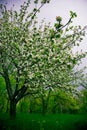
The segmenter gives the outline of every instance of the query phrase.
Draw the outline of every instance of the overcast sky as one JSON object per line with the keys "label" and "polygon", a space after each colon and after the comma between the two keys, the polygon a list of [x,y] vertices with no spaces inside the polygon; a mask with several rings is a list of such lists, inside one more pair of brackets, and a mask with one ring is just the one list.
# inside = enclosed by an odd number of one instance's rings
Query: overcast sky
{"label": "overcast sky", "polygon": [[[74,20],[76,24],[85,25],[87,25],[87,0],[51,0],[51,2],[50,3],[45,5],[41,10],[41,11],[38,16],[40,18],[38,19],[46,18],[46,21],[49,21],[53,23],[55,21],[55,17],[57,16],[61,16],[63,17],[63,21],[66,22],[68,20],[69,16],[70,9],[71,10],[75,12],[76,12],[78,17]],[[11,8],[13,4],[15,5],[15,9],[18,10],[21,4],[25,1],[28,1],[26,0],[0,0],[0,3],[8,3],[8,8]],[[31,4],[33,5],[33,1],[32,3],[33,0],[31,0]]]}
{"label": "overcast sky", "polygon": [[[66,23],[67,22],[69,18],[69,14],[70,10],[76,12],[78,17],[75,19],[74,20],[74,25],[80,25],[84,26],[87,25],[87,0],[50,0],[52,1],[48,4],[47,4],[43,7],[38,15],[38,20],[41,21],[44,17],[46,21],[47,22],[51,22],[52,25],[55,21],[55,17],[57,16],[61,16],[63,19],[63,23]],[[19,10],[20,5],[25,1],[27,0],[0,0],[0,3],[4,3],[2,4],[8,3],[7,6],[9,8],[11,8],[13,4],[15,5],[14,9]],[[87,36],[86,36],[80,47],[80,49],[84,49],[82,50],[87,51]],[[86,65],[87,65],[87,57],[86,60],[83,61],[83,64]],[[31,4],[33,4],[30,6],[34,6],[32,1],[34,0],[31,0]],[[79,50],[77,47],[75,51],[78,50]]]}
{"label": "overcast sky", "polygon": [[[39,19],[46,18],[46,20],[52,22],[52,24],[55,20],[55,17],[60,15],[61,16],[63,17],[64,21],[68,20],[69,16],[69,14],[70,10],[71,10],[77,13],[78,17],[75,21],[76,24],[86,25],[87,23],[87,0],[51,0],[51,2],[50,3],[45,5],[41,10],[41,11],[38,16],[39,16]],[[26,0],[0,0],[0,3],[8,3],[8,7],[11,8],[14,3],[15,6],[16,11],[24,1],[28,1]],[[32,3],[33,0],[31,0],[32,5],[33,5],[33,1]]]}

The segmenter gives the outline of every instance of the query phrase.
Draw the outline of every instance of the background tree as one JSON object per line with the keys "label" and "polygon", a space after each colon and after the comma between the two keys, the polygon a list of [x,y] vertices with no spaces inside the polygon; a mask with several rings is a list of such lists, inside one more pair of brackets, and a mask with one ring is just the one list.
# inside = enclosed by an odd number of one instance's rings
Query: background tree
{"label": "background tree", "polygon": [[53,113],[77,113],[79,111],[80,107],[78,104],[79,102],[78,98],[75,98],[77,97],[73,94],[62,91],[60,89],[55,92],[57,93],[54,93],[53,100],[53,105],[52,109]]}
{"label": "background tree", "polygon": [[[73,54],[72,52],[72,48],[82,41],[82,38],[85,34],[85,30],[83,29],[79,26],[71,26],[72,20],[75,16],[76,18],[76,14],[72,12],[70,12],[71,17],[70,18],[68,22],[64,25],[62,25],[62,21],[60,17],[56,17],[56,22],[52,28],[49,24],[45,24],[43,20],[42,24],[38,27],[37,26],[37,21],[35,20],[34,19],[37,13],[40,9],[45,3],[50,2],[45,0],[41,2],[41,6],[37,9],[35,7],[32,13],[26,15],[26,12],[28,7],[30,3],[30,1],[26,2],[24,2],[23,7],[22,5],[19,14],[17,11],[7,10],[5,6],[1,5],[0,6],[1,11],[0,24],[1,28],[0,43],[0,75],[4,78],[8,95],[9,96],[10,104],[10,116],[15,118],[16,114],[16,106],[19,101],[25,96],[40,93],[40,95],[42,95],[44,90],[48,87],[54,89],[58,87],[59,88],[65,90],[69,89],[69,84],[71,84],[72,78],[72,73],[71,73],[74,67],[85,55],[82,51],[79,55],[79,53]],[[39,2],[34,0],[35,4]]]}
{"label": "background tree", "polygon": [[[8,99],[7,92],[5,87],[5,83],[2,77],[0,77],[0,112],[6,112],[8,108],[8,103],[7,105]],[[2,103],[2,101],[3,101],[3,102]]]}
{"label": "background tree", "polygon": [[79,100],[80,104],[80,112],[83,113],[87,113],[87,90],[86,89],[82,89],[81,91]]}

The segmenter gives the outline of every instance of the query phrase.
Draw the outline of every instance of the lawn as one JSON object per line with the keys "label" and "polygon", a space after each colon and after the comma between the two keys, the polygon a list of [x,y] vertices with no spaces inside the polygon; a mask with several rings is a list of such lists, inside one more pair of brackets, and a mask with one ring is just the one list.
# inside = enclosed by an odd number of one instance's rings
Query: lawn
{"label": "lawn", "polygon": [[0,114],[0,130],[87,130],[87,114],[83,115],[84,114],[77,114],[79,115],[75,114],[76,115],[70,114],[57,114],[51,115],[51,114],[43,116],[39,114],[26,114],[20,113],[22,114],[17,114],[17,116],[15,120],[11,120],[7,114]]}

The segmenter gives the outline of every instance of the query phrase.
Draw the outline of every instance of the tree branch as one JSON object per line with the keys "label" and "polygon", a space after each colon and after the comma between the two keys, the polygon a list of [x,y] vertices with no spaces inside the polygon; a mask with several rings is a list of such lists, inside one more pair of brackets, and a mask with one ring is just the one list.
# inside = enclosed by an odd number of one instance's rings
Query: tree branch
{"label": "tree branch", "polygon": [[0,72],[0,74],[3,78],[4,77],[4,73]]}
{"label": "tree branch", "polygon": [[44,5],[44,3],[42,3],[40,7],[36,10],[32,17],[35,17],[37,13]]}
{"label": "tree branch", "polygon": [[87,87],[83,84],[82,83],[80,84],[83,88],[87,89]]}
{"label": "tree branch", "polygon": [[[73,41],[71,39],[70,41],[65,47],[61,48],[62,49],[58,52],[60,53],[60,51],[62,51],[69,47],[70,46],[74,44],[72,43],[75,43],[76,40],[73,39]],[[84,27],[82,30],[77,33],[72,34],[72,37],[76,36],[74,35],[79,35],[84,29]],[[78,39],[79,39],[79,38],[78,37]]]}
{"label": "tree branch", "polygon": [[28,88],[29,87],[25,86],[26,80],[25,78],[25,83],[24,81],[23,85],[19,90],[15,89],[14,95],[14,99],[15,98],[17,102],[23,97],[24,97],[24,95],[26,92]]}
{"label": "tree branch", "polygon": [[6,67],[5,62],[3,59],[3,53],[1,51],[1,55],[2,59],[1,57],[2,60],[1,60],[3,72],[3,76],[5,80],[6,86],[8,93],[10,99],[12,99],[13,94],[10,81],[9,77],[8,70]]}
{"label": "tree branch", "polygon": [[28,92],[23,95],[23,97],[30,95],[36,94],[40,92],[38,91],[34,92]]}
{"label": "tree branch", "polygon": [[71,22],[72,18],[72,16],[67,23],[59,28],[57,31],[64,28],[65,27]]}
{"label": "tree branch", "polygon": [[[39,10],[43,7],[45,3],[42,3],[38,9],[36,9],[36,10],[33,15],[32,15],[30,20],[27,25],[27,27],[30,27],[32,23],[32,21],[36,15]],[[27,16],[26,20],[28,18]]]}

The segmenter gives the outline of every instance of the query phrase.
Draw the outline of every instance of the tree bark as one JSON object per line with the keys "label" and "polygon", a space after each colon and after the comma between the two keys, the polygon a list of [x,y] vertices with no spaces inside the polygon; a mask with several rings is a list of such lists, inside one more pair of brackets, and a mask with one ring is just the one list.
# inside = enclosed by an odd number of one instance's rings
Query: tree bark
{"label": "tree bark", "polygon": [[9,111],[9,98],[7,98],[6,110],[6,113],[10,112]]}
{"label": "tree bark", "polygon": [[16,116],[16,107],[17,103],[13,100],[11,101],[10,102],[10,116],[13,120]]}
{"label": "tree bark", "polygon": [[42,115],[45,115],[47,111],[47,103],[43,97],[42,98]]}

